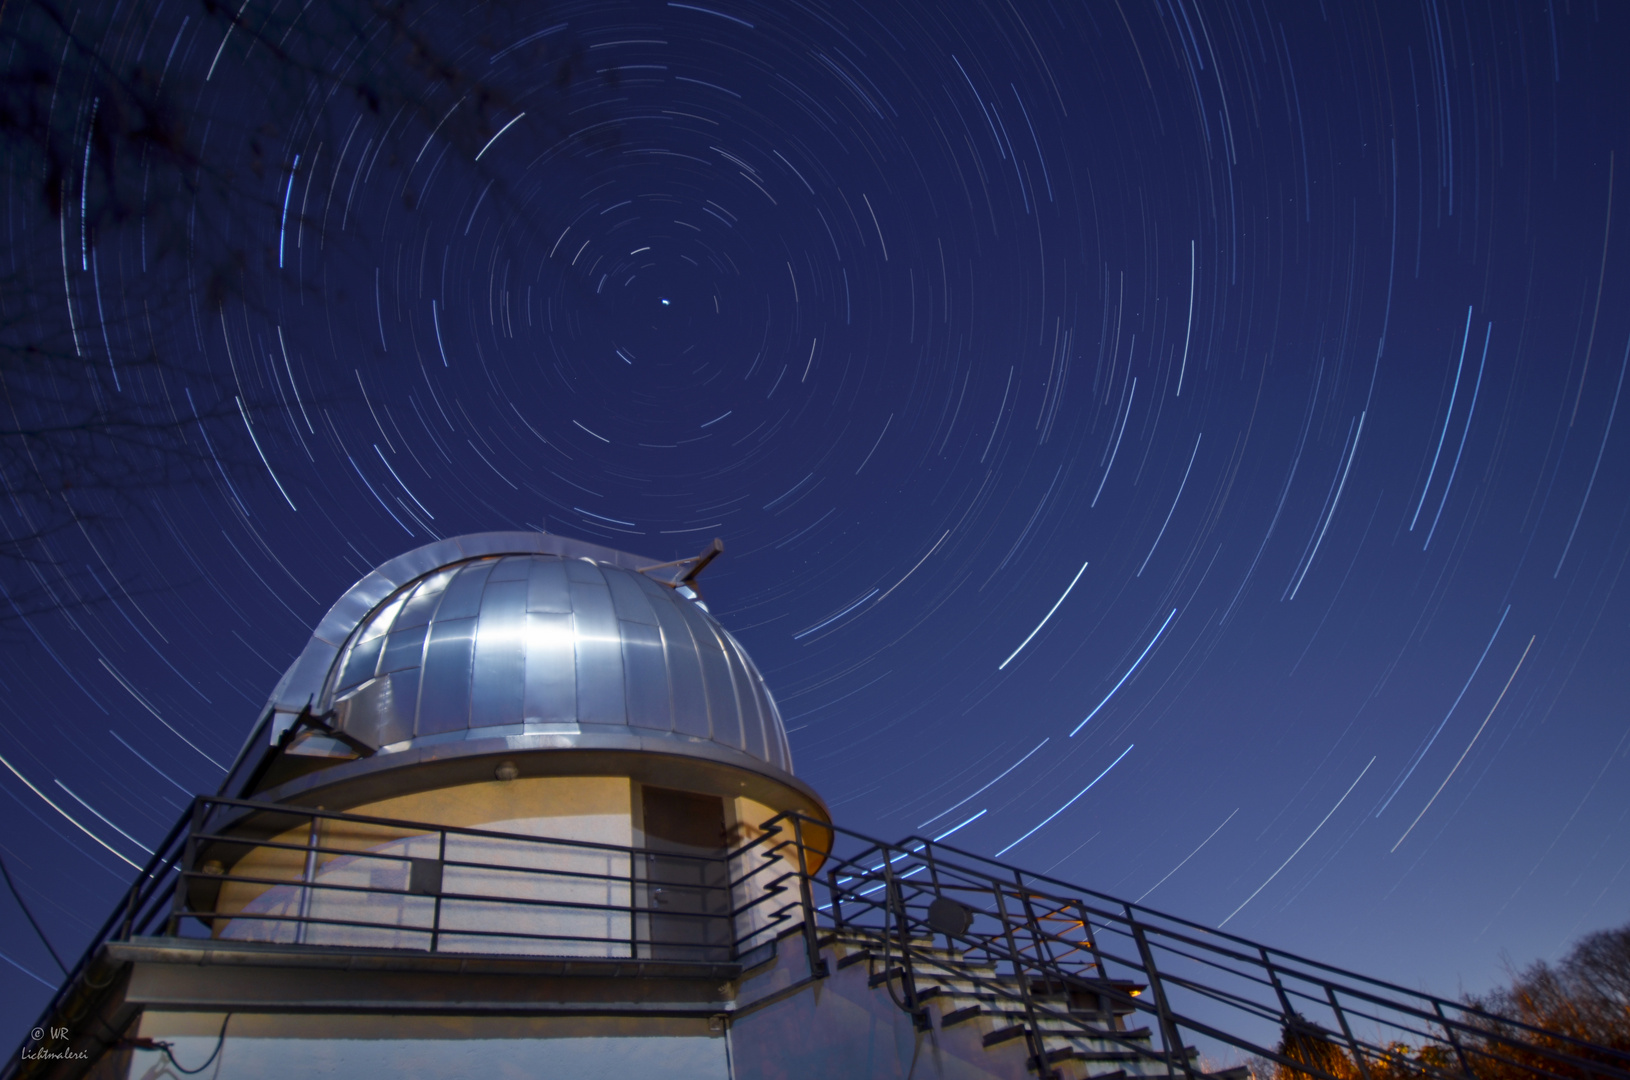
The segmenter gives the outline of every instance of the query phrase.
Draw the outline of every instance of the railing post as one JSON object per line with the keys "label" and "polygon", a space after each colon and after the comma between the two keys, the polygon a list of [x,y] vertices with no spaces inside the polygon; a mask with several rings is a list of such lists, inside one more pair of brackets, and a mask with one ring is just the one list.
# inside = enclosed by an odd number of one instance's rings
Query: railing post
{"label": "railing post", "polygon": [[1194,1080],[1192,1065],[1184,1049],[1180,1033],[1172,1016],[1144,929],[1136,920],[1129,905],[1124,905],[1123,909],[1137,946],[1150,989],[1154,995],[1163,1039],[1166,1045],[1167,1073],[1172,1076],[1173,1058],[1181,1062],[1182,1071],[1190,1080]]}
{"label": "railing post", "polygon": [[[197,861],[197,835],[199,831],[199,823],[204,817],[204,800],[195,796],[192,800],[192,824],[187,825],[187,839],[181,843],[181,863],[176,874],[176,895],[170,905],[170,919],[165,925],[165,937],[177,937],[181,931],[181,912],[186,909],[187,895],[187,873]],[[130,888],[130,908],[124,919],[124,933],[120,936],[129,940],[135,920],[135,900],[143,885],[138,881]]]}
{"label": "railing post", "polygon": [[[1324,983],[1327,998],[1337,1019],[1364,1080],[1372,1080],[1362,1049],[1353,1035],[1345,1014],[1336,997],[1334,987],[1328,983]],[[1274,984],[1278,986],[1277,977]],[[1266,960],[1266,950],[1263,956]]]}
{"label": "railing post", "polygon": [[[438,952],[440,919],[442,904],[442,888],[438,888],[434,897],[431,933],[430,953]],[[439,835],[438,854],[437,859],[439,864],[445,869],[447,835],[445,830],[440,830]]]}
{"label": "railing post", "polygon": [[1015,867],[1014,876],[1017,896],[1024,910],[1027,932],[1034,944],[1037,967],[1045,972],[1050,985],[1054,971],[1058,966],[1054,961],[1051,949],[1048,945],[1048,936],[1043,930],[1037,917],[1028,891],[1024,885],[1022,872]]}
{"label": "railing post", "polygon": [[827,881],[831,905],[831,912],[835,928],[841,929],[845,926],[841,910],[841,890],[837,881],[837,866],[830,866],[827,871]]}
{"label": "railing post", "polygon": [[905,998],[904,1009],[913,1019],[914,1025],[920,1030],[926,1030],[927,1017],[919,1008],[916,996],[914,974],[911,957],[909,923],[902,892],[893,873],[891,852],[885,850],[883,867],[885,883],[885,920],[883,930],[885,945],[885,978],[888,977],[888,956],[886,948],[891,918],[897,920],[897,936],[901,957],[901,984]]}
{"label": "railing post", "polygon": [[[179,926],[185,906],[188,880],[187,874],[196,863],[196,839],[202,818],[203,800],[195,796],[192,808],[192,821],[182,848],[174,897],[170,916],[166,924],[166,936],[174,937],[179,935]],[[122,930],[121,937],[127,940],[132,935],[135,907],[141,886],[139,880],[130,891],[130,904]]]}
{"label": "railing post", "polygon": [[940,894],[941,884],[936,861],[934,857],[932,841],[925,841],[921,855],[928,868],[929,877],[934,892],[936,896]]}
{"label": "railing post", "polygon": [[809,881],[809,869],[802,829],[802,815],[794,814],[791,818],[794,829],[794,837],[798,860],[800,898],[803,909],[804,933],[808,963],[811,977],[825,977],[828,973],[826,966],[819,954],[819,946],[812,894]]}
{"label": "railing post", "polygon": [[1457,1057],[1466,1076],[1475,1079],[1476,1075],[1470,1065],[1469,1061],[1444,1012],[1440,1003],[1434,998],[1433,1007],[1443,1028],[1446,1039],[1450,1042],[1454,1049]]}
{"label": "railing post", "polygon": [[1072,901],[1078,912],[1089,952],[1093,958],[1094,965],[1100,979],[1107,981],[1109,977],[1104,964],[1104,960],[1096,940],[1096,936],[1090,924],[1090,917],[1084,902],[1079,900]]}
{"label": "railing post", "polygon": [[993,879],[992,885],[997,905],[997,915],[1001,922],[1007,943],[1011,967],[1018,983],[1026,1017],[1026,1036],[1038,1077],[1051,1078],[1057,1074],[1047,1066],[1045,1043],[1032,995],[1027,971],[1021,961],[1021,956],[1013,934],[1001,883]]}
{"label": "railing post", "polygon": [[628,905],[630,921],[629,934],[630,959],[638,959],[638,909],[639,903],[638,872],[640,853],[631,847],[628,852],[629,862],[628,878],[630,891]]}
{"label": "railing post", "polygon": [[312,901],[312,891],[311,886],[316,874],[320,836],[320,818],[317,813],[312,812],[309,826],[307,850],[303,867],[301,899],[298,910],[299,916],[296,926],[296,944],[302,944],[306,942],[308,924]]}
{"label": "railing post", "polygon": [[1282,1018],[1282,1025],[1288,1025],[1296,1015],[1293,1008],[1273,966],[1269,955],[1265,947],[1259,946],[1258,950],[1264,970],[1266,971],[1275,990],[1281,1007]]}
{"label": "railing post", "polygon": [[[1078,899],[1071,900],[1078,914],[1089,953],[1092,957],[1097,980],[1105,984],[1109,982],[1109,976],[1093,930],[1090,923],[1090,916],[1084,902]],[[1107,1029],[1116,1029],[1115,1014],[1105,994],[1100,992],[1094,994],[1096,1009],[1100,1022]]]}
{"label": "railing post", "polygon": [[125,918],[121,926],[121,938],[127,941],[133,932],[133,926],[139,904],[140,893],[139,882],[131,887],[127,894]]}

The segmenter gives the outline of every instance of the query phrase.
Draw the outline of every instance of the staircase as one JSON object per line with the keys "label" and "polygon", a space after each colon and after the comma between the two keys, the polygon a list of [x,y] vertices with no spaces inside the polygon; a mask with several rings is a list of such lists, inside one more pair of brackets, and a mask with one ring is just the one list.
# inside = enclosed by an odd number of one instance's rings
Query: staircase
{"label": "staircase", "polygon": [[[908,941],[909,970],[903,965],[900,946],[879,934],[853,929],[822,937],[823,951],[830,950],[838,970],[864,964],[870,987],[886,993],[925,1030],[931,1025],[941,1030],[967,1025],[978,1032],[987,1049],[1023,1040],[1033,1073],[1039,1056],[1047,1075],[1063,1080],[1123,1080],[1168,1075],[1167,1054],[1154,1044],[1149,1026],[1128,1027],[1127,1019],[1135,1010],[1119,1000],[1141,994],[1147,988],[1133,983],[1074,978],[1067,981],[1032,979],[1023,987],[1013,974],[999,974],[995,962],[969,958],[963,950],[935,946],[929,938]],[[1173,1072],[1200,1076],[1197,1051],[1188,1046],[1183,1059],[1171,1063]],[[1246,1080],[1244,1068],[1217,1075],[1217,1080]]]}
{"label": "staircase", "polygon": [[920,837],[889,843],[791,812],[765,823],[758,838],[733,851],[739,896],[753,896],[736,911],[756,926],[738,940],[738,956],[801,930],[810,982],[862,964],[870,987],[911,1017],[917,1031],[976,1032],[986,1049],[1020,1047],[1031,1074],[1051,1080],[1125,1080],[1156,1076],[1186,1080],[1248,1080],[1247,1067],[1205,1072],[1195,1042],[1217,1056],[1263,1060],[1308,1080],[1369,1080],[1404,1076],[1414,1080],[1630,1080],[1630,1054],[1344,970]]}

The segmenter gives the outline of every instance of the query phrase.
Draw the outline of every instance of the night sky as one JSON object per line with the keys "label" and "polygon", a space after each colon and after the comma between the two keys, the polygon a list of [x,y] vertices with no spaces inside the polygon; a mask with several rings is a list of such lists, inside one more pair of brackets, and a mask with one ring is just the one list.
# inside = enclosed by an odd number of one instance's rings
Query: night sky
{"label": "night sky", "polygon": [[[144,256],[143,217],[81,235],[77,176],[56,218],[30,179],[7,169],[8,270],[50,320],[71,312],[87,385],[173,409],[172,448],[205,467],[137,494],[71,489],[50,496],[96,524],[55,530],[0,567],[8,597],[0,658],[0,854],[70,965],[194,792],[214,792],[270,690],[330,603],[378,562],[444,535],[538,528],[668,560],[727,543],[701,581],[712,610],[757,660],[786,720],[797,769],[848,827],[888,838],[955,831],[948,842],[1412,987],[1455,996],[1630,916],[1630,415],[1622,391],[1630,349],[1630,118],[1623,5],[1537,0],[1408,4],[1223,0],[594,3],[417,9],[439,46],[500,93],[477,110],[427,73],[416,106],[259,85],[265,70],[189,7],[110,0],[83,13],[123,61],[167,68],[230,200],[170,187],[168,209],[215,198],[186,247]],[[20,1034],[59,978],[10,896],[0,896],[0,1011]],[[249,252],[237,286],[215,295],[195,272],[216,244]],[[65,85],[53,103],[83,140],[98,104]],[[181,373],[114,380],[150,346]],[[332,68],[381,55],[334,41]],[[15,496],[1,515],[12,538],[30,530]]]}

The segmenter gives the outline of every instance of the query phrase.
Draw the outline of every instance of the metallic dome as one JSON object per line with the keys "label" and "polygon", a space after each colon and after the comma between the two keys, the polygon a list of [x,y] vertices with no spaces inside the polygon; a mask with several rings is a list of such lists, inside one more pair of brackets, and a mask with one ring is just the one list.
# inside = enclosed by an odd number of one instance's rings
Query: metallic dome
{"label": "metallic dome", "polygon": [[698,603],[640,573],[584,559],[532,553],[478,558],[436,570],[402,588],[361,623],[336,661],[319,708],[335,708],[338,730],[386,752],[434,737],[501,728],[516,732],[610,725],[709,740],[790,772],[783,723],[760,675],[741,647]]}
{"label": "metallic dome", "polygon": [[755,665],[737,642],[689,591],[641,571],[670,565],[547,533],[481,533],[440,541],[389,560],[350,589],[331,609],[279,684],[222,792],[244,796],[271,781],[270,762],[282,753],[354,759],[299,780],[299,789],[403,765],[465,757],[561,750],[677,755],[748,770],[819,799],[794,777],[782,718]]}

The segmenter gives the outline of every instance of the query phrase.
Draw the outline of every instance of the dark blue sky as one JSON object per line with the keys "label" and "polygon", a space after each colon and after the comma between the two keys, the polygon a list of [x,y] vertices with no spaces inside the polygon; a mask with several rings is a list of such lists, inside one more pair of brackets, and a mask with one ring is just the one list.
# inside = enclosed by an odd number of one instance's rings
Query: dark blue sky
{"label": "dark blue sky", "polygon": [[[218,312],[201,288],[154,288],[137,221],[96,239],[100,269],[63,247],[34,190],[11,176],[12,267],[49,301],[85,315],[100,305],[113,332],[86,331],[87,375],[109,392],[174,402],[206,417],[174,436],[188,453],[229,463],[203,482],[143,494],[64,496],[98,528],[56,532],[4,571],[8,593],[44,584],[84,602],[7,622],[0,719],[6,863],[63,952],[77,954],[190,793],[213,790],[279,675],[323,611],[373,564],[442,535],[539,526],[663,559],[699,551],[716,534],[728,550],[702,580],[779,699],[800,775],[822,792],[844,825],[891,837],[961,826],[955,843],[1358,970],[1429,991],[1479,990],[1630,909],[1630,403],[1621,397],[1630,334],[1625,10],[1582,2],[1266,3],[1264,0],[1121,0],[1105,4],[609,2],[539,5],[535,13],[425,8],[437,41],[505,95],[481,119],[427,80],[421,109],[360,109],[349,95],[263,116],[267,99],[214,28],[159,4],[86,7],[124,58],[169,59],[199,115],[218,118],[203,146],[238,209],[195,243],[243,246],[250,268]],[[31,1018],[55,980],[50,960],[8,898],[0,898],[0,1013]],[[112,371],[147,340],[193,375],[112,388]],[[97,836],[106,849],[28,790],[23,776]]]}

